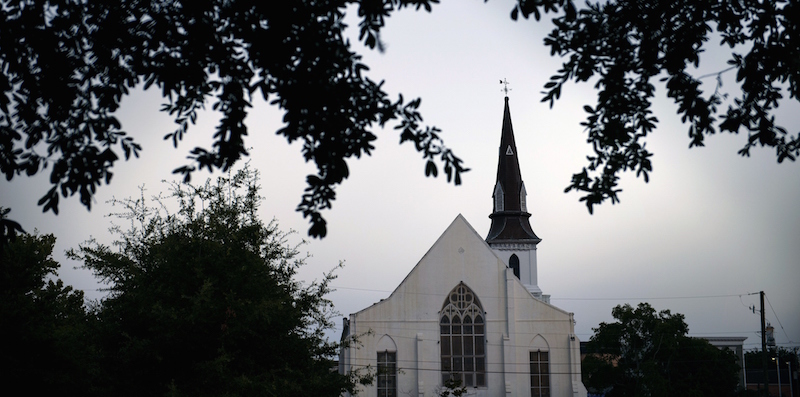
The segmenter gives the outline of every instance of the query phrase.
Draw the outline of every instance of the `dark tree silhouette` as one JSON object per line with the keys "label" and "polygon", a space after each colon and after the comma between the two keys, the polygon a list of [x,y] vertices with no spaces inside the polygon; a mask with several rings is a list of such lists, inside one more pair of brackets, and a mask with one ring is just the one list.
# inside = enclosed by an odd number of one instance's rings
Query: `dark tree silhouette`
{"label": "dark tree silhouette", "polygon": [[[100,301],[84,303],[84,294],[56,279],[59,263],[53,259],[54,236],[21,233],[0,252],[0,336],[4,342],[0,355],[5,384],[12,390],[28,390],[32,395],[137,396],[143,395],[244,396],[338,396],[373,378],[369,369],[358,369],[344,375],[332,370],[340,344],[326,341],[325,332],[332,328],[333,306],[326,296],[330,291],[331,272],[307,286],[297,280],[296,273],[304,263],[295,246],[290,246],[275,223],[264,224],[256,214],[262,198],[258,193],[257,174],[245,167],[232,176],[198,186],[174,183],[171,196],[157,196],[154,201],[126,199],[114,203],[125,208],[117,217],[132,224],[126,231],[116,225],[110,229],[117,239],[111,247],[90,240],[67,255],[79,260],[103,282],[109,293]],[[178,203],[176,213],[169,213],[162,204],[171,197]],[[358,343],[353,338],[341,343]]]}
{"label": "dark tree silhouette", "polygon": [[[675,101],[682,121],[689,124],[690,147],[704,145],[704,137],[718,132],[747,133],[747,139],[739,154],[749,156],[751,148],[758,145],[775,148],[778,163],[788,159],[794,161],[800,153],[800,135],[776,124],[774,114],[787,90],[790,99],[800,101],[800,28],[797,24],[800,7],[796,1],[672,0],[617,0],[593,2],[578,10],[570,0],[520,0],[511,15],[514,20],[521,14],[526,18],[532,14],[538,20],[543,12],[556,12],[555,27],[545,41],[552,54],[566,58],[561,68],[545,86],[544,102],[552,103],[559,98],[564,83],[593,81],[597,90],[597,103],[583,107],[588,114],[585,125],[594,153],[587,167],[574,175],[566,191],[580,191],[589,211],[609,198],[613,204],[618,201],[619,172],[634,171],[647,182],[652,166],[644,138],[655,129],[657,121],[650,109],[655,90],[652,80],[657,79],[665,83],[667,96]],[[687,68],[699,65],[701,55],[714,29],[721,38],[720,46],[730,49],[729,69],[719,72],[734,71],[741,86],[740,94],[721,114],[718,108],[725,94],[718,89],[705,96],[700,87],[702,76],[693,76]]]}
{"label": "dark tree silhouette", "polygon": [[78,194],[83,205],[90,209],[92,196],[100,185],[111,182],[113,165],[122,154],[126,159],[137,156],[141,148],[113,116],[123,97],[140,84],[159,87],[166,101],[161,109],[173,116],[178,128],[163,137],[178,146],[207,100],[213,102],[212,109],[222,114],[211,149],[196,147],[189,153],[190,163],[174,170],[188,181],[195,169],[226,170],[247,153],[244,139],[249,133],[244,120],[255,96],[283,108],[285,126],[276,131],[290,142],[302,140],[304,159],[316,163],[318,173],[307,177],[308,186],[297,209],[311,221],[310,236],[324,237],[327,227],[319,211],[330,207],[335,195],[334,188],[349,176],[346,159],[372,153],[373,129],[392,123],[400,132],[400,142],[411,141],[426,160],[425,174],[437,176],[439,161],[449,181],[460,184],[463,164],[443,143],[435,127],[421,127],[420,100],[390,99],[381,85],[362,75],[366,68],[343,35],[345,5],[358,4],[360,38],[370,49],[379,44],[379,33],[390,13],[408,6],[430,8],[430,0],[352,1],[179,1],[125,1],[26,0],[0,3],[0,169],[7,179],[24,174],[29,176],[49,167],[51,187],[38,203],[57,214],[59,198]]}
{"label": "dark tree silhouette", "polygon": [[[340,345],[326,340],[324,332],[332,327],[333,304],[326,298],[333,276],[329,273],[320,281],[305,285],[296,279],[296,272],[304,263],[297,249],[286,242],[286,236],[274,223],[264,224],[256,214],[262,198],[258,193],[258,175],[246,167],[232,176],[198,186],[174,183],[171,195],[152,201],[142,199],[117,201],[124,209],[119,218],[131,222],[131,229],[112,228],[118,240],[111,246],[90,241],[68,255],[83,262],[108,288],[108,295],[97,307],[98,325],[93,336],[99,351],[98,374],[91,380],[97,395],[134,396],[148,395],[237,396],[339,396],[345,392],[353,393],[358,382],[370,380],[365,371],[338,374],[333,360]],[[171,199],[178,203],[178,210],[170,214],[161,204]]]}
{"label": "dark tree silhouette", "polygon": [[705,340],[686,336],[688,329],[682,314],[673,314],[668,310],[657,312],[647,303],[641,303],[635,308],[629,305],[618,305],[611,311],[616,322],[599,324],[587,345],[587,355],[582,364],[582,374],[585,385],[592,391],[612,397],[637,396],[734,396],[737,389],[739,366],[733,353],[728,350],[721,350],[711,345]]}
{"label": "dark tree silhouette", "polygon": [[0,351],[4,380],[9,389],[24,390],[34,395],[51,395],[55,394],[78,395],[85,394],[90,388],[90,375],[97,369],[94,365],[94,350],[91,345],[91,314],[86,311],[83,292],[66,285],[56,276],[60,264],[53,259],[54,235],[23,234],[0,250],[0,317],[4,323],[0,330],[0,337],[4,342]]}
{"label": "dark tree silhouette", "polygon": [[[96,189],[111,180],[113,164],[121,157],[137,156],[141,148],[113,116],[122,98],[134,87],[159,87],[166,101],[162,109],[173,117],[178,127],[164,137],[178,146],[207,100],[221,116],[211,148],[196,147],[189,152],[190,162],[174,171],[188,180],[196,169],[227,170],[247,153],[245,139],[249,132],[244,121],[253,98],[260,97],[283,109],[285,126],[276,131],[290,142],[302,140],[304,159],[315,163],[318,173],[307,176],[307,188],[297,209],[311,221],[310,236],[325,236],[326,224],[320,213],[335,199],[335,187],[348,177],[347,159],[371,154],[374,129],[389,124],[400,130],[400,142],[411,141],[426,160],[425,174],[436,176],[441,165],[448,179],[458,185],[465,166],[440,139],[438,128],[421,126],[420,100],[390,99],[382,86],[361,74],[366,68],[343,35],[345,10],[351,5],[358,13],[360,40],[370,48],[381,48],[380,33],[387,17],[406,7],[429,10],[437,0],[306,0],[284,1],[223,0],[186,1],[2,0],[0,12],[0,170],[9,180],[19,175],[33,175],[49,167],[51,188],[40,200],[43,210],[57,213],[59,198],[77,194],[88,209]],[[666,81],[667,95],[676,101],[683,121],[689,123],[690,146],[701,146],[705,135],[721,131],[749,133],[741,154],[748,155],[754,144],[776,148],[778,161],[793,160],[800,154],[799,138],[774,122],[774,114],[786,90],[797,101],[800,51],[800,34],[794,16],[800,14],[796,1],[609,0],[577,8],[571,0],[518,0],[511,13],[512,19],[554,13],[555,29],[545,41],[552,54],[567,57],[562,67],[546,85],[544,101],[554,103],[566,82],[596,80],[598,96],[595,106],[586,106],[588,139],[595,152],[586,168],[575,175],[567,189],[581,191],[589,210],[606,200],[618,201],[618,173],[633,170],[647,181],[652,165],[644,140],[657,124],[650,110],[654,77]],[[721,45],[731,48],[731,63],[743,92],[723,114],[717,115],[722,93],[702,94],[699,77],[691,76],[686,66],[699,64],[699,55],[714,28],[723,38]],[[20,226],[3,217],[2,229],[13,232]]]}

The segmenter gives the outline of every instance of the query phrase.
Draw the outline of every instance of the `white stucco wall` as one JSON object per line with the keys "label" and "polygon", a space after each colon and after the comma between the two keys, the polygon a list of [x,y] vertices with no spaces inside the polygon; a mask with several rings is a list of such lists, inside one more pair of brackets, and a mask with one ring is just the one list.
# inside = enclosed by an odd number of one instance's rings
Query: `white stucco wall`
{"label": "white stucco wall", "polygon": [[[530,396],[529,351],[544,347],[550,352],[551,396],[585,396],[586,392],[580,382],[579,344],[574,341],[572,314],[535,299],[460,214],[390,296],[350,316],[350,334],[358,336],[360,344],[352,346],[342,355],[344,371],[369,366],[375,369],[377,352],[386,350],[388,335],[397,348],[398,372],[398,396],[435,396],[441,385],[439,334],[439,313],[449,292],[461,281],[477,295],[486,315],[486,387],[470,388],[468,396]],[[375,384],[364,388],[359,395],[376,396]]]}

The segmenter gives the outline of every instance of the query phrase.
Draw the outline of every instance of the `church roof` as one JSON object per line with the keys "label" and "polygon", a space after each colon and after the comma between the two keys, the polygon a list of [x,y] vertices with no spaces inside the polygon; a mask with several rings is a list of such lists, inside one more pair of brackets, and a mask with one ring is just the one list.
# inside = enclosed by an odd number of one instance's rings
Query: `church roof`
{"label": "church roof", "polygon": [[509,99],[506,95],[501,137],[496,184],[493,195],[494,202],[493,211],[490,217],[492,221],[489,233],[486,239],[488,244],[517,243],[531,243],[536,244],[541,241],[532,230],[529,220],[531,214],[527,212],[526,201],[526,193],[519,166],[518,153],[514,137],[509,106]]}
{"label": "church roof", "polygon": [[[506,265],[483,239],[462,214],[458,215],[388,297],[358,311],[350,314],[352,322],[348,331],[357,335],[359,331],[352,325],[370,320],[385,324],[388,320],[379,317],[396,318],[389,308],[397,302],[407,300],[406,307],[416,308],[405,313],[412,316],[422,316],[428,313],[421,307],[435,307],[440,308],[449,291],[460,282],[465,283],[479,295],[496,297],[500,297],[500,293],[493,290],[498,284],[498,280],[506,280]],[[530,303],[568,316],[569,312],[529,295],[531,298]],[[532,294],[519,280],[513,276],[509,279],[515,280],[521,294]]]}

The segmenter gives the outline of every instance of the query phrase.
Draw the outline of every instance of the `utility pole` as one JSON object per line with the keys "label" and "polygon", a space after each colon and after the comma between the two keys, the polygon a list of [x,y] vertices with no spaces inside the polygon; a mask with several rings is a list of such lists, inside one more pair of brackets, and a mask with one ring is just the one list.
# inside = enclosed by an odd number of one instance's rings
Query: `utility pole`
{"label": "utility pole", "polygon": [[780,355],[778,350],[776,347],[776,365],[778,380],[778,396],[780,397],[782,393],[781,389],[782,389],[781,379],[780,372]]}
{"label": "utility pole", "polygon": [[764,385],[765,395],[768,396],[769,394],[768,366],[767,352],[766,345],[766,334],[765,313],[765,309],[764,305],[765,295],[764,291],[760,291],[761,330],[762,346],[762,356]]}

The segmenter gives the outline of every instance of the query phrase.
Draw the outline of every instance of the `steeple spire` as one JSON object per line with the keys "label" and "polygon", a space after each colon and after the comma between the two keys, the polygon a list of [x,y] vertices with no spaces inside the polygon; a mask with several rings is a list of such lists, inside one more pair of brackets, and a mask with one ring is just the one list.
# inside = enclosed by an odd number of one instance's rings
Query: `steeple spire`
{"label": "steeple spire", "polygon": [[502,259],[508,268],[523,284],[532,296],[549,303],[549,295],[544,295],[538,285],[537,264],[536,254],[537,244],[541,241],[532,230],[529,221],[531,214],[527,212],[526,191],[520,172],[518,151],[515,143],[509,107],[509,99],[506,95],[499,154],[497,177],[493,197],[493,211],[490,216],[491,226],[486,241],[498,257]]}
{"label": "steeple spire", "polygon": [[492,220],[490,230],[486,240],[490,245],[512,243],[526,243],[535,245],[541,241],[532,230],[529,221],[531,214],[527,212],[526,199],[526,191],[521,175],[518,158],[518,153],[514,137],[509,106],[509,99],[506,95],[499,154],[497,177],[493,195],[493,213],[489,216]]}

